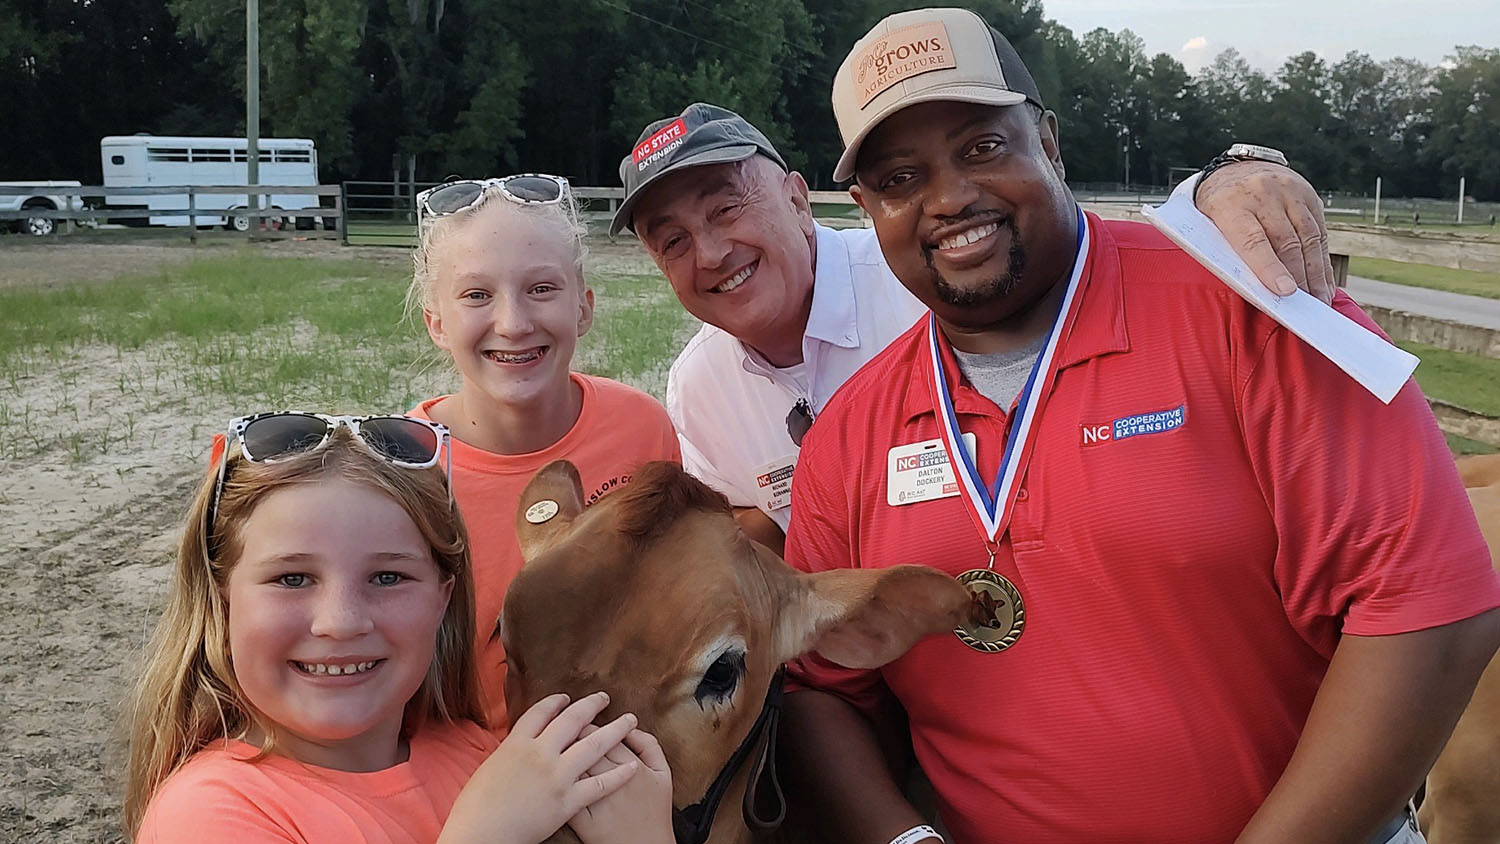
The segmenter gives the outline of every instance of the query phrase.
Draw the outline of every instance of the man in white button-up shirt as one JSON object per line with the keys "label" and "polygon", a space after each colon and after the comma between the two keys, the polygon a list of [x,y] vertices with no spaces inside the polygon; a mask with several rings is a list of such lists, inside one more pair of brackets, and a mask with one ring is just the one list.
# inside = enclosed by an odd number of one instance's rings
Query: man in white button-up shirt
{"label": "man in white button-up shirt", "polygon": [[[627,194],[613,221],[611,235],[627,228],[637,235],[689,312],[706,323],[679,355],[670,370],[666,406],[679,437],[685,468],[727,496],[747,534],[781,553],[790,514],[790,491],[802,434],[839,386],[926,312],[887,268],[873,229],[831,229],[813,221],[806,181],[786,164],[762,132],[730,110],[700,103],[647,126],[619,168]],[[1235,164],[1200,191],[1199,205],[1264,279],[1289,274],[1327,301],[1333,295],[1324,278],[1306,279],[1302,243],[1310,239],[1292,226],[1313,217],[1321,230],[1321,204],[1311,186],[1289,169],[1262,161]],[[1327,266],[1325,245],[1308,263]]]}
{"label": "man in white button-up shirt", "polygon": [[837,230],[815,224],[815,283],[801,341],[801,361],[780,368],[724,330],[706,323],[677,358],[669,373],[667,406],[683,448],[683,461],[688,470],[727,495],[736,507],[756,507],[784,533],[789,521],[789,471],[797,459],[799,415],[808,425],[842,383],[876,353],[913,324],[926,309],[895,280],[883,260],[872,229]]}

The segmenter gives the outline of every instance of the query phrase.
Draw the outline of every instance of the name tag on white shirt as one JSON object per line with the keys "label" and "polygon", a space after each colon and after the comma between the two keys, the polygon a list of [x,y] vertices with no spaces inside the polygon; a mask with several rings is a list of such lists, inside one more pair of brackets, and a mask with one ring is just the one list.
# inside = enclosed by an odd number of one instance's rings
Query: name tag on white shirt
{"label": "name tag on white shirt", "polygon": [[[961,492],[947,452],[939,438],[926,441],[893,447],[888,451],[888,473],[887,502],[891,507],[956,496]],[[971,456],[976,456],[976,436],[972,433],[965,433],[961,436]]]}
{"label": "name tag on white shirt", "polygon": [[789,506],[793,476],[798,455],[794,453],[756,468],[757,505],[768,512]]}

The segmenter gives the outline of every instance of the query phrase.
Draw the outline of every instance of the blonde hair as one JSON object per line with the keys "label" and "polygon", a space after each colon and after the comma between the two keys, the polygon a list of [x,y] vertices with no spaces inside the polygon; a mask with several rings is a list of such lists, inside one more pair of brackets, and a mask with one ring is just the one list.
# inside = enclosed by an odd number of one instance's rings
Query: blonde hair
{"label": "blonde hair", "polygon": [[419,215],[418,224],[418,243],[413,252],[413,277],[407,293],[406,308],[410,316],[433,307],[435,300],[431,270],[434,256],[444,240],[479,211],[493,204],[506,207],[515,213],[535,216],[552,224],[569,240],[573,254],[573,263],[581,282],[587,251],[587,224],[583,221],[579,205],[571,190],[564,191],[560,202],[545,205],[525,204],[511,201],[502,194],[498,185],[489,185],[472,205],[458,212],[442,216]]}
{"label": "blonde hair", "polygon": [[439,629],[432,661],[423,683],[406,707],[403,735],[410,736],[429,718],[451,721],[465,719],[485,724],[473,654],[476,622],[467,530],[451,500],[442,468],[415,470],[389,464],[340,428],[324,448],[274,463],[252,463],[226,451],[225,479],[212,524],[207,524],[217,475],[211,471],[200,485],[189,512],[169,590],[168,602],[148,649],[146,665],[132,698],[129,716],[124,812],[126,834],[133,837],[156,790],[190,757],[214,741],[240,736],[254,724],[266,736],[261,753],[273,750],[272,732],[244,695],[235,678],[229,652],[227,584],[243,544],[241,528],[255,507],[278,488],[336,478],[385,492],[405,510],[426,540],[438,569],[454,583]]}

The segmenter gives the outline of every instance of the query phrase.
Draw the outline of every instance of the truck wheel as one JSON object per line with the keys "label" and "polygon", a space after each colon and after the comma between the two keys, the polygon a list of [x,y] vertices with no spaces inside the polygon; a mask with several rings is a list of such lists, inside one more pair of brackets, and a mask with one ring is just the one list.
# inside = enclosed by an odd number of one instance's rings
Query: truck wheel
{"label": "truck wheel", "polygon": [[[249,218],[244,216],[237,216],[230,219],[230,221],[225,228],[241,233],[246,233],[249,229]],[[229,210],[239,211],[246,210],[244,206],[236,206]]]}
{"label": "truck wheel", "polygon": [[[50,236],[56,231],[56,220],[43,217],[32,217],[24,220],[23,229],[33,236]],[[54,204],[47,200],[32,199],[22,205],[22,210],[57,210]]]}

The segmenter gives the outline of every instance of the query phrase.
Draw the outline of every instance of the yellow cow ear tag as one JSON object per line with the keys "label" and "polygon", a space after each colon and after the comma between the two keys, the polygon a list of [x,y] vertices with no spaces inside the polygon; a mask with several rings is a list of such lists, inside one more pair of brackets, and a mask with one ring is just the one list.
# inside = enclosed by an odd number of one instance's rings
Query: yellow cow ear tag
{"label": "yellow cow ear tag", "polygon": [[524,514],[527,521],[532,524],[542,524],[554,518],[559,511],[559,505],[556,501],[549,499],[544,499],[536,502],[527,509]]}

